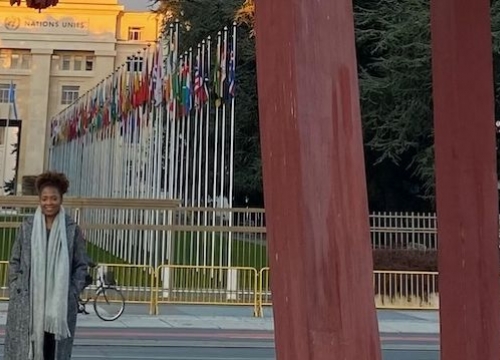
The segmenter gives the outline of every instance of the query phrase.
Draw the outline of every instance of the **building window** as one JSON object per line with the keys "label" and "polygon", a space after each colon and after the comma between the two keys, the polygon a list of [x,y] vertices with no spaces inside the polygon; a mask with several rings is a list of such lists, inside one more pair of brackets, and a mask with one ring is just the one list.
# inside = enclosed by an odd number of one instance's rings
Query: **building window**
{"label": "building window", "polygon": [[86,65],[85,70],[88,71],[93,71],[94,65],[94,57],[92,56],[86,56]]}
{"label": "building window", "polygon": [[18,69],[26,70],[30,69],[31,65],[31,55],[29,50],[13,49],[0,49],[0,68],[5,69]]}
{"label": "building window", "polygon": [[61,70],[67,71],[71,70],[72,57],[68,55],[64,55],[66,56],[62,56],[62,63]]}
{"label": "building window", "polygon": [[20,67],[20,55],[15,53],[11,54],[11,62],[10,66],[15,69]]}
{"label": "building window", "polygon": [[[10,94],[11,86],[10,84],[0,84],[0,103],[9,103],[11,102],[11,98]],[[16,98],[15,97],[16,86],[17,85],[13,84],[13,90],[12,99]]]}
{"label": "building window", "polygon": [[129,27],[128,36],[128,40],[133,41],[138,41],[142,40],[142,35],[143,29],[139,27]]}
{"label": "building window", "polygon": [[66,71],[89,71],[89,72],[94,70],[94,55],[91,55],[88,53],[56,52],[52,57],[54,61],[53,65],[55,70]]}
{"label": "building window", "polygon": [[127,61],[127,71],[130,72],[141,72],[142,70],[143,62],[143,58],[141,57],[136,57],[132,58],[129,58]]}
{"label": "building window", "polygon": [[76,101],[79,97],[80,86],[66,85],[62,87],[61,105],[69,105]]}
{"label": "building window", "polygon": [[0,50],[0,68],[5,69],[11,68],[10,67],[10,55],[2,50]]}
{"label": "building window", "polygon": [[31,65],[31,54],[21,54],[21,69],[26,70],[30,69]]}
{"label": "building window", "polygon": [[82,70],[83,62],[83,57],[81,56],[75,56],[74,59],[74,70],[76,71],[80,71]]}

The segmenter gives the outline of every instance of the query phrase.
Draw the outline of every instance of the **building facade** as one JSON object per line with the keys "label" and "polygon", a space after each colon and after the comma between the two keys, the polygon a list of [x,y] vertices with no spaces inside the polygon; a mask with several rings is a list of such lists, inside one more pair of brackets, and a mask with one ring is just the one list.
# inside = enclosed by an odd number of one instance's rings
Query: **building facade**
{"label": "building facade", "polygon": [[[18,124],[20,129],[19,155],[17,169],[17,184],[18,190],[23,176],[35,175],[43,171],[47,158],[47,142],[50,119],[124,63],[130,55],[134,55],[159,38],[162,22],[159,16],[151,12],[128,12],[115,0],[60,0],[56,7],[40,12],[24,7],[11,7],[8,0],[0,0],[0,127],[4,126],[0,134],[0,166],[1,170],[0,179],[9,180],[13,175],[12,168],[16,166],[15,156],[10,155],[13,143],[17,142]],[[6,137],[4,132],[6,121],[15,128],[10,127]]]}

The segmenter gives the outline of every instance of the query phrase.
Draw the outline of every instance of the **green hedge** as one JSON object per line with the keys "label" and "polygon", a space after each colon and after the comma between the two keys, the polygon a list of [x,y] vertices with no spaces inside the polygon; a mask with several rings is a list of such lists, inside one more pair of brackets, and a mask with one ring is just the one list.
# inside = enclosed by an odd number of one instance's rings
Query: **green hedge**
{"label": "green hedge", "polygon": [[374,270],[385,271],[413,271],[438,272],[438,261],[437,250],[410,250],[398,249],[394,250],[382,249],[373,250]]}

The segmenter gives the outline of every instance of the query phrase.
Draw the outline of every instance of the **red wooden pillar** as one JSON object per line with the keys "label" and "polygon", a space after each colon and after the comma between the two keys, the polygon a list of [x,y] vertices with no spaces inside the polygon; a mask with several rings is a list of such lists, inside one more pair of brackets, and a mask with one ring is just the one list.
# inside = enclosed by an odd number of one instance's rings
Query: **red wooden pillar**
{"label": "red wooden pillar", "polygon": [[354,37],[352,0],[319,1],[315,0],[256,0],[256,23],[259,103],[265,197],[274,310],[277,360],[328,360],[334,359],[356,360],[381,358],[374,299],[372,276],[373,268],[369,234],[368,214]]}
{"label": "red wooden pillar", "polygon": [[498,242],[498,204],[495,141],[493,79],[490,16],[490,0],[431,0],[434,103],[436,171],[439,253],[441,325],[441,360],[500,360],[500,288]]}

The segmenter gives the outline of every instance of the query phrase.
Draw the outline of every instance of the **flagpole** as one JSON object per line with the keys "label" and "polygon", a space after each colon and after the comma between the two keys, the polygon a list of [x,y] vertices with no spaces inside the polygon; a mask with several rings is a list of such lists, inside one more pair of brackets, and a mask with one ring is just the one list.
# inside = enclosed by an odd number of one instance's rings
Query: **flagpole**
{"label": "flagpole", "polygon": [[177,188],[174,184],[176,170],[177,166],[176,162],[177,158],[176,153],[176,147],[175,149],[178,128],[177,123],[177,100],[174,91],[174,84],[177,88],[178,74],[178,57],[178,42],[177,44],[179,23],[176,21],[174,40],[172,45],[171,64],[171,104],[172,110],[169,109],[170,127],[169,159],[168,184],[168,195],[170,199],[178,199],[177,192]]}
{"label": "flagpole", "polygon": [[[201,226],[201,216],[202,214],[200,209],[201,205],[201,188],[203,176],[202,175],[202,159],[203,133],[203,129],[204,101],[206,101],[206,97],[197,99],[199,103],[197,111],[199,114],[199,126],[198,133],[199,131],[198,150],[198,166],[197,197],[197,201],[196,205],[198,209],[197,216],[197,226]],[[199,86],[200,86],[198,97],[200,96],[200,92],[204,94],[204,58],[205,44],[205,40],[203,40],[201,45],[199,45],[198,72],[199,70],[198,81],[200,82]],[[199,246],[201,234],[198,231],[197,235],[198,249],[198,257],[200,256],[199,251],[200,251]],[[203,243],[203,265],[205,265],[205,252],[206,250],[205,243]]]}
{"label": "flagpole", "polygon": [[[208,227],[208,196],[209,188],[208,190],[209,178],[209,141],[210,119],[210,96],[207,92],[207,100],[205,106],[206,117],[205,132],[205,172],[204,195],[204,225]],[[206,73],[209,75],[211,67],[211,37],[209,36],[207,40],[207,46],[206,50],[207,62]],[[207,248],[207,233],[205,230],[204,235],[204,244],[205,248],[204,252],[205,266],[208,259]],[[207,79],[205,77],[204,84]],[[205,63],[203,60],[203,66]],[[205,51],[203,53],[205,56]],[[205,71],[203,75],[205,76]],[[209,80],[210,78],[208,75]]]}
{"label": "flagpole", "polygon": [[8,145],[8,132],[10,124],[10,121],[12,106],[15,100],[14,88],[14,84],[12,79],[9,86],[9,102],[8,111],[4,133],[4,149],[2,177],[3,181],[2,186],[4,196],[7,195],[5,190],[6,176],[7,161]]}
{"label": "flagpole", "polygon": [[[160,109],[162,129],[160,133],[161,139],[161,144],[160,151],[162,152],[163,160],[163,194],[166,199],[167,195],[173,198],[168,179],[170,179],[172,173],[170,165],[172,161],[169,139],[172,133],[171,124],[171,114],[170,107],[173,106],[172,88],[174,61],[174,54],[177,34],[175,33],[174,25],[170,24],[169,29],[167,58],[160,58],[161,67],[164,71],[165,80],[161,76],[162,86],[162,100]],[[167,233],[163,233],[161,247],[161,254],[162,264],[172,264],[171,247],[172,249],[172,231],[168,229]],[[163,282],[163,294],[168,296],[168,292],[164,291],[169,289],[170,283],[169,268],[165,268],[160,276]],[[173,220],[173,215],[171,210],[163,213],[163,225],[172,224]],[[165,107],[163,110],[163,104]]]}
{"label": "flagpole", "polygon": [[[160,165],[160,170],[158,176],[159,196],[161,193],[165,199],[167,196],[168,188],[167,181],[169,173],[169,158],[168,156],[169,142],[170,113],[169,108],[171,104],[171,81],[172,77],[171,70],[171,57],[172,57],[174,36],[173,29],[173,23],[169,27],[167,59],[162,56],[160,60],[160,66],[163,71],[163,76],[160,77],[161,84],[162,98],[159,110],[160,113],[161,131],[159,131],[160,141],[160,152],[158,156],[158,160]],[[168,264],[169,255],[167,248],[167,239],[171,237],[171,231],[162,234],[161,247],[162,264],[164,261]],[[168,215],[170,214],[165,211],[163,213],[163,225],[167,225]],[[162,280],[165,281],[165,277],[162,273]],[[161,177],[163,170],[163,179]],[[161,185],[162,179],[163,181],[163,186]],[[163,188],[163,195],[161,190]]]}
{"label": "flagpole", "polygon": [[[186,132],[183,136],[183,140],[186,141],[185,171],[183,182],[184,182],[184,203],[187,208],[189,205],[189,197],[190,161],[191,139],[191,123],[189,107],[190,99],[189,97],[190,95],[189,83],[190,79],[189,75],[191,64],[192,53],[192,49],[189,49],[189,53],[185,53],[185,61],[184,68],[185,76],[184,85],[182,89],[183,93],[183,107],[185,116],[183,123],[183,130],[185,123],[187,128]],[[194,248],[193,247],[193,237],[192,239],[193,232],[191,231],[189,235],[190,261],[192,261]],[[185,240],[185,244],[187,243]]]}
{"label": "flagpole", "polygon": [[[163,193],[163,198],[172,198],[170,190],[170,183],[169,181],[171,173],[170,165],[171,163],[170,151],[171,135],[171,126],[170,122],[171,118],[171,112],[170,107],[173,107],[172,92],[172,81],[173,77],[172,73],[173,65],[173,60],[174,28],[172,23],[169,27],[169,36],[167,58],[162,61],[165,65],[164,72],[165,70],[165,79],[161,80],[164,82],[163,87],[164,107],[166,108],[161,110],[163,117],[163,125],[164,129],[161,134],[162,138],[162,148],[163,152],[162,156],[162,160],[163,187],[162,185]],[[164,224],[168,220],[164,217]],[[165,242],[164,247],[166,252],[166,244]]]}
{"label": "flagpole", "polygon": [[[151,45],[148,44],[144,57],[146,64],[145,71],[143,67],[143,76],[141,82],[141,101],[142,105],[141,132],[143,132],[143,144],[140,146],[143,148],[142,155],[142,170],[143,188],[141,192],[141,198],[150,198],[151,194],[152,165],[151,156],[153,143],[151,140],[151,126],[153,122],[151,118],[150,103],[153,99],[151,98],[150,71],[154,65],[151,61],[152,57],[151,49]],[[150,216],[149,210],[146,214],[146,225],[147,223],[149,226]],[[152,253],[150,256],[150,266],[152,266]],[[150,245],[150,251],[152,248],[152,242]],[[153,234],[149,232],[151,236]]]}
{"label": "flagpole", "polygon": [[[198,151],[199,153],[202,145],[199,145],[198,126],[200,111],[199,88],[197,94],[197,88],[194,89],[195,105],[195,110],[193,128],[194,126],[193,143],[193,153],[192,170],[191,193],[191,205],[194,209],[197,205],[197,194],[196,196],[198,173],[197,175],[198,165]],[[198,81],[198,88],[201,84],[199,79],[200,73],[200,67],[201,45],[199,43],[197,47],[196,66],[196,70],[194,82],[195,82],[195,88]],[[199,231],[196,231],[196,266],[199,266],[200,246]],[[199,225],[198,220],[199,210],[195,212],[193,210],[193,224]],[[192,58],[192,52],[191,54],[191,60]]]}
{"label": "flagpole", "polygon": [[184,113],[184,97],[183,81],[184,75],[183,75],[185,63],[188,59],[183,55],[181,58],[181,68],[179,69],[180,77],[180,88],[181,100],[180,109],[181,107],[180,121],[182,122],[180,128],[180,136],[178,136],[178,144],[175,148],[180,149],[179,169],[177,173],[177,178],[179,182],[179,191],[178,195],[179,199],[182,199],[182,204],[187,207],[187,202],[184,189],[184,182],[185,178],[184,174],[185,170],[184,169],[186,146],[186,121]]}
{"label": "flagpole", "polygon": [[[214,137],[215,135],[214,156],[213,185],[213,192],[212,205],[214,209],[212,219],[212,226],[215,227],[216,223],[217,212],[215,210],[217,206],[217,188],[218,150],[219,115],[219,107],[216,103],[215,122],[215,130]],[[217,62],[216,64],[219,68],[221,59],[220,57],[221,51],[221,32],[218,33],[216,60]],[[211,267],[215,265],[215,231],[212,231]],[[215,100],[217,103],[219,94],[218,83],[214,82]],[[214,72],[214,77],[216,77],[215,81],[216,80],[220,81],[220,70],[218,67]],[[213,275],[213,268],[212,270],[212,277]]]}
{"label": "flagpole", "polygon": [[[225,166],[225,158],[226,136],[226,113],[225,90],[225,85],[227,69],[227,51],[228,33],[228,29],[226,26],[224,29],[223,48],[221,58],[221,79],[220,83],[221,87],[222,107],[222,124],[221,128],[222,132],[221,147],[221,171],[220,194],[220,208],[222,209],[221,214],[221,224],[222,226],[225,219],[224,204]],[[220,253],[219,264],[222,268],[224,261],[223,253],[224,247],[223,234],[221,230],[220,235]]]}
{"label": "flagpole", "polygon": [[[235,97],[234,88],[236,85],[236,81],[235,76],[236,72],[237,38],[237,27],[236,23],[233,23],[232,36],[232,54],[230,54],[232,62],[232,68],[229,70],[232,72],[231,79],[233,88],[231,93],[229,95],[231,99],[231,120],[230,118],[231,126],[230,145],[229,188],[229,208],[232,209],[233,205],[234,168],[235,126]],[[229,229],[230,227],[228,242],[228,267],[232,267],[232,258],[233,234],[232,229],[234,212],[229,212]]]}
{"label": "flagpole", "polygon": [[[133,104],[134,108],[133,145],[133,178],[134,180],[132,185],[134,190],[132,198],[136,198],[140,197],[140,192],[142,180],[141,177],[142,163],[141,159],[142,153],[142,147],[141,140],[142,142],[141,120],[140,122],[141,114],[141,106],[137,104],[137,98],[140,92],[140,74],[142,73],[145,66],[144,55],[140,50],[136,58],[137,66],[134,73],[134,95],[136,103]],[[134,219],[136,214],[136,213],[132,211]],[[133,235],[137,235],[135,231]]]}
{"label": "flagpole", "polygon": [[[145,56],[146,66],[146,70],[143,72],[143,76],[141,84],[141,99],[143,106],[142,112],[143,116],[141,123],[141,127],[143,128],[144,135],[143,139],[145,143],[144,145],[143,162],[143,178],[144,182],[143,191],[143,198],[151,198],[151,193],[152,167],[153,163],[152,158],[153,145],[152,136],[152,125],[155,121],[151,118],[150,103],[153,99],[151,96],[151,81],[150,64],[152,70],[154,66],[153,58],[150,45],[148,45]],[[146,237],[147,245],[149,252],[149,266],[156,268],[156,253],[157,249],[156,244],[154,241],[154,230],[150,230],[145,233]],[[153,220],[152,211],[146,211],[145,218],[146,225],[151,225]]]}
{"label": "flagpole", "polygon": [[[176,194],[177,198],[181,200],[183,205],[186,205],[185,200],[183,196],[183,178],[182,180],[183,170],[184,144],[185,140],[185,123],[184,118],[182,112],[179,116],[178,111],[176,115],[176,125],[177,130],[174,149],[176,157],[175,163],[176,167],[174,176],[175,178],[177,191]],[[184,57],[185,56],[181,55],[179,60],[178,89],[181,95],[181,99],[182,99],[182,73],[181,66],[184,66]],[[177,107],[182,107],[182,100],[181,100],[181,104],[177,103]]]}
{"label": "flagpole", "polygon": [[[163,127],[161,113],[161,107],[163,96],[162,86],[163,72],[162,64],[163,58],[163,37],[158,40],[156,47],[156,51],[153,58],[153,64],[154,70],[153,75],[155,81],[151,81],[151,86],[150,95],[154,104],[151,108],[152,116],[155,126],[151,125],[151,132],[153,147],[154,149],[150,155],[153,163],[152,182],[152,198],[159,199],[159,176],[161,167],[162,141],[162,137]],[[160,231],[155,231],[155,264],[154,269],[158,268],[159,264],[163,264],[164,259],[162,243],[160,243]],[[160,225],[160,211],[156,209],[155,214],[154,225]]]}
{"label": "flagpole", "polygon": [[[141,191],[143,187],[143,160],[142,147],[143,136],[141,116],[142,114],[142,104],[140,104],[140,98],[142,90],[142,76],[145,71],[147,58],[144,51],[138,51],[137,56],[137,66],[134,70],[134,109],[133,144],[132,146],[134,158],[133,162],[134,166],[133,175],[134,180],[133,182],[134,189],[133,199],[141,198]],[[131,249],[131,259],[132,263],[136,263],[142,258],[142,263],[147,264],[147,246],[144,232],[132,231],[133,243]],[[132,220],[135,224],[138,220],[138,215],[136,211],[131,210],[132,216]]]}
{"label": "flagpole", "polygon": [[[170,195],[171,199],[175,197],[174,193],[175,189],[174,182],[174,169],[177,164],[173,164],[177,157],[176,158],[177,149],[174,147],[176,143],[174,138],[178,138],[178,123],[176,114],[178,105],[172,90],[171,96],[173,107],[171,137],[171,152],[170,156],[171,160],[171,170],[169,175],[171,180],[170,185],[171,190]],[[174,78],[175,73],[174,69],[178,68],[177,62],[178,58],[179,34],[179,21],[176,21],[175,26],[175,33],[173,45],[172,62],[172,82],[179,80]],[[176,261],[173,258],[173,250],[174,244],[172,231],[168,231],[167,250],[169,264],[172,264]],[[169,211],[169,216],[168,223],[173,224],[173,215],[172,211]]]}

